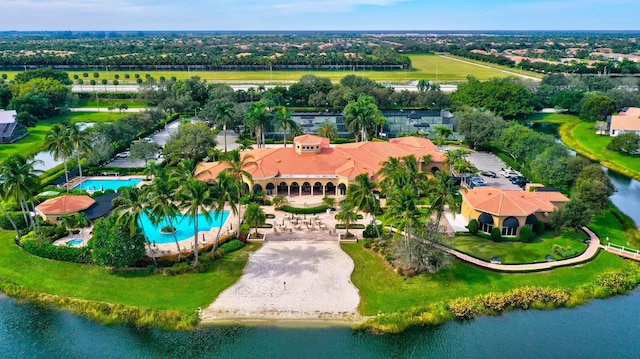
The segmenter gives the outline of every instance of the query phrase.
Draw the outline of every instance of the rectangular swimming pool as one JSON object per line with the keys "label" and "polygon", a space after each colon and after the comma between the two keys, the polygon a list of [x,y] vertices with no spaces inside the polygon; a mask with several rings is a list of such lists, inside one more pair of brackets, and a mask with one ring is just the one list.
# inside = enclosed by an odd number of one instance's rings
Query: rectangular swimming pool
{"label": "rectangular swimming pool", "polygon": [[73,188],[76,189],[80,189],[90,191],[104,191],[108,189],[111,189],[115,191],[122,187],[134,187],[144,180],[141,178],[132,178],[130,179],[87,179],[82,182]]}

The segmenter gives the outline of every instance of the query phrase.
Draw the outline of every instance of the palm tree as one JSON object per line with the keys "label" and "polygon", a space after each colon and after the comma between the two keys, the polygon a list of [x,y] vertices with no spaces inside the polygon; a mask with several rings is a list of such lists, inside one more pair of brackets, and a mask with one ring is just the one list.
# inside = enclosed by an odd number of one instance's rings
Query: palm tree
{"label": "palm tree", "polygon": [[255,227],[256,238],[258,234],[258,227],[265,223],[266,218],[266,214],[258,203],[250,203],[247,208],[245,215],[245,222],[251,227]]}
{"label": "palm tree", "polygon": [[359,97],[357,101],[349,103],[344,109],[344,118],[346,126],[352,132],[356,133],[360,132],[359,136],[361,141],[367,142],[367,128],[377,123],[381,114],[378,108],[375,104],[373,97],[364,95]]}
{"label": "palm tree", "polygon": [[342,201],[340,211],[336,215],[336,219],[346,226],[346,233],[347,237],[350,237],[349,226],[357,221],[357,214],[356,209],[353,204],[349,201],[345,200],[346,201]]}
{"label": "palm tree", "polygon": [[189,214],[194,224],[194,267],[198,262],[198,236],[199,232],[198,223],[198,218],[199,214],[203,214],[208,221],[211,218],[210,213],[208,208],[213,204],[214,200],[210,195],[209,186],[204,182],[199,181],[195,179],[190,179],[182,186],[178,192],[178,198],[180,202],[180,207],[188,214]]}
{"label": "palm tree", "polygon": [[245,126],[251,130],[255,131],[256,138],[256,142],[259,148],[263,146],[265,133],[267,128],[268,127],[272,117],[272,114],[268,110],[265,105],[261,102],[256,102],[250,106],[245,115]]}
{"label": "palm tree", "polygon": [[[379,185],[371,179],[367,173],[364,173],[357,176],[354,183],[349,186],[345,200],[352,203],[355,208],[370,215],[371,219],[374,219],[375,213],[379,211],[379,202],[374,193],[374,191]],[[378,226],[374,224],[378,237],[380,237]]]}
{"label": "palm tree", "polygon": [[449,137],[453,135],[453,131],[452,128],[445,126],[439,125],[435,127],[435,132],[437,133],[437,137],[436,141],[438,145],[438,146],[443,147],[444,143]]}
{"label": "palm tree", "polygon": [[[411,253],[411,241],[415,230],[423,226],[422,220],[422,216],[417,206],[417,199],[410,185],[400,188],[396,188],[391,191],[391,195],[387,197],[387,206],[385,215],[385,219],[389,224],[397,229],[394,237],[398,237],[402,233],[403,242],[407,253]],[[409,254],[409,268],[412,264],[412,256]]]}
{"label": "palm tree", "polygon": [[452,170],[455,163],[461,161],[459,160],[465,159],[468,154],[470,154],[470,151],[466,149],[462,148],[457,148],[457,149],[445,151],[445,164],[449,166],[449,170],[451,171]]}
{"label": "palm tree", "polygon": [[50,129],[45,138],[45,144],[48,151],[53,154],[55,160],[62,158],[65,171],[65,186],[69,192],[68,184],[69,180],[66,160],[73,153],[73,144],[70,139],[68,132],[62,124],[54,124]]}
{"label": "palm tree", "polygon": [[[147,195],[150,200],[150,208],[151,220],[156,226],[166,220],[170,227],[175,228],[174,223],[180,212],[177,206],[174,202],[174,196],[177,189],[177,182],[170,180],[165,171],[161,171],[158,176],[155,177],[151,185],[143,187],[147,190]],[[178,261],[181,261],[181,251],[177,237],[176,231],[173,232],[174,239],[178,252]]]}
{"label": "palm tree", "polygon": [[217,104],[214,110],[215,118],[217,124],[222,124],[222,128],[224,132],[224,152],[227,153],[227,135],[226,137],[227,123],[232,119],[233,113],[233,108],[230,103],[224,102],[226,103],[221,103]]}
{"label": "palm tree", "polygon": [[276,128],[283,129],[283,136],[284,146],[286,149],[287,129],[293,128],[297,126],[297,123],[291,119],[291,114],[284,105],[281,109],[276,112]]}
{"label": "palm tree", "polygon": [[325,137],[329,138],[330,139],[338,137],[338,133],[336,128],[333,124],[326,122],[318,129],[318,136]]}
{"label": "palm tree", "polygon": [[10,156],[4,161],[0,167],[0,181],[1,191],[5,196],[9,196],[15,199],[20,205],[25,223],[30,223],[35,230],[36,223],[30,215],[29,203],[34,193],[40,185],[40,180],[38,176],[38,171],[34,169],[34,165],[39,162],[25,157],[19,154],[15,154]]}
{"label": "palm tree", "polygon": [[[387,189],[387,191],[396,188],[401,188],[410,185],[415,189],[414,193],[418,196],[424,191],[427,179],[427,174],[421,170],[421,162],[413,155],[408,155],[399,159],[391,157],[386,161],[383,162],[378,174],[383,178],[381,187]],[[425,157],[422,161],[430,161],[430,157]]]}
{"label": "palm tree", "polygon": [[88,153],[92,151],[92,144],[90,135],[89,131],[82,130],[74,123],[72,123],[67,126],[68,136],[73,146],[73,148],[77,158],[80,179],[82,179],[83,174],[82,172],[81,161],[80,157],[81,153]]}
{"label": "palm tree", "polygon": [[460,203],[457,199],[456,194],[459,188],[455,185],[455,180],[448,174],[439,170],[434,177],[430,179],[428,184],[429,192],[428,196],[429,198],[430,208],[429,210],[430,214],[434,212],[436,213],[436,223],[439,225],[442,214],[444,211],[445,205],[448,205],[450,209],[457,210]]}
{"label": "palm tree", "polygon": [[[118,217],[117,218],[116,223],[129,228],[130,235],[133,236],[141,229],[145,240],[145,241],[150,253],[152,253],[149,241],[142,229],[142,217],[145,215],[151,217],[151,211],[147,203],[147,199],[141,189],[136,187],[129,187],[122,189],[119,199],[121,205],[116,208],[114,212]],[[157,262],[155,256],[152,254],[151,257],[155,265],[157,266]]]}
{"label": "palm tree", "polygon": [[247,170],[247,169],[258,165],[253,159],[252,155],[241,156],[239,152],[230,152],[226,159],[221,162],[225,163],[228,166],[225,170],[229,175],[236,180],[237,186],[237,215],[238,219],[237,236],[240,236],[241,214],[241,208],[240,199],[242,196],[245,189],[245,180],[251,184],[253,183],[252,176]]}
{"label": "palm tree", "polygon": [[16,232],[17,236],[16,237],[16,242],[19,242],[20,234],[20,233],[13,219],[6,210],[2,202],[5,200],[5,195],[4,191],[3,186],[0,186],[0,211],[2,211],[3,215],[7,218],[13,228]]}
{"label": "palm tree", "polygon": [[[213,197],[217,199],[214,204],[214,210],[217,217],[223,212],[225,204],[228,202],[232,213],[239,216],[238,212],[239,206],[237,206],[235,202],[239,202],[238,191],[238,187],[242,183],[238,183],[236,177],[230,176],[227,172],[223,171],[217,175],[217,181],[211,191],[217,195]],[[219,226],[214,244],[212,250],[214,252],[218,243],[222,226]]]}

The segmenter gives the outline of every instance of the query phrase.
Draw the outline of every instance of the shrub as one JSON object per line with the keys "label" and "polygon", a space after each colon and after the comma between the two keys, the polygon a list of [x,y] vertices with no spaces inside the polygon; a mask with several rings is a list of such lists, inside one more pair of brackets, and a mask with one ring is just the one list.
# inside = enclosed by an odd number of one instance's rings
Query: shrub
{"label": "shrub", "polygon": [[228,242],[221,245],[220,248],[225,254],[228,253],[238,250],[244,247],[246,243],[244,243],[239,240],[233,240]]}
{"label": "shrub", "polygon": [[[350,231],[352,229],[365,229],[365,225],[361,224],[350,224],[349,227]],[[345,229],[347,228],[346,224],[336,224],[335,227],[337,229]],[[349,234],[352,235],[352,233]]]}
{"label": "shrub", "polygon": [[533,230],[537,235],[541,235],[544,234],[545,228],[546,227],[544,222],[540,222],[540,221],[533,226]]}
{"label": "shrub", "polygon": [[22,243],[23,249],[34,255],[45,258],[62,261],[88,264],[92,263],[91,251],[89,247],[56,246],[47,242],[32,240],[24,240]]}
{"label": "shrub", "polygon": [[[8,212],[8,214],[14,222],[18,229],[23,229],[27,227],[24,217],[21,212]],[[5,230],[14,230],[8,218],[4,215],[0,215],[0,227]]]}
{"label": "shrub", "polygon": [[501,232],[499,228],[493,228],[491,232],[491,239],[494,241],[501,241],[502,239]]}
{"label": "shrub", "polygon": [[520,240],[524,242],[530,242],[533,240],[534,236],[533,231],[530,227],[526,226],[522,228],[520,232]]}
{"label": "shrub", "polygon": [[477,220],[475,219],[473,219],[469,221],[468,226],[467,226],[470,233],[476,235],[478,232],[479,228],[479,224]]}
{"label": "shrub", "polygon": [[316,207],[306,208],[298,208],[286,205],[280,208],[280,210],[290,213],[299,214],[313,214],[326,212],[327,207],[324,205]]}
{"label": "shrub", "polygon": [[372,224],[368,224],[363,232],[363,238],[376,238],[378,237],[378,233],[382,233],[382,225],[377,225],[378,230],[376,232],[376,226]]}
{"label": "shrub", "polygon": [[577,255],[577,251],[567,246],[561,246],[557,244],[554,244],[551,249],[552,252],[564,258],[573,257]]}

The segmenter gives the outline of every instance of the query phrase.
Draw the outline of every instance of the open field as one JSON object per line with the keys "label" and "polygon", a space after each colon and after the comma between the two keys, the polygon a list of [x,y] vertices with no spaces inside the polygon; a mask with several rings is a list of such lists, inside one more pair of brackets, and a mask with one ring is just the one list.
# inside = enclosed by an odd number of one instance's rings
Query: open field
{"label": "open field", "polygon": [[449,239],[444,244],[461,252],[489,262],[494,255],[500,257],[503,264],[520,264],[527,263],[544,262],[546,254],[552,255],[555,260],[566,259],[553,253],[551,249],[554,244],[565,247],[569,247],[576,251],[576,255],[583,253],[588,246],[582,241],[588,238],[586,234],[566,232],[557,237],[551,232],[547,232],[541,236],[537,238],[531,243],[515,242],[494,242],[490,240],[472,236],[461,236]]}
{"label": "open field", "polygon": [[[518,72],[517,70],[492,64],[478,63],[481,67],[445,58],[438,55],[424,54],[407,55],[412,59],[413,70],[407,71],[359,71],[355,72],[347,70],[333,71],[190,71],[109,71],[107,76],[107,72],[103,70],[72,71],[68,72],[71,78],[76,74],[84,80],[86,87],[91,79],[98,81],[97,90],[101,86],[100,81],[106,78],[111,85],[117,73],[120,84],[135,84],[134,74],[139,74],[144,80],[145,74],[151,74],[157,81],[161,75],[167,78],[175,77],[179,79],[186,79],[196,75],[211,82],[223,82],[227,81],[250,82],[254,81],[259,82],[298,81],[303,75],[310,74],[329,78],[335,82],[350,74],[366,77],[379,82],[400,83],[406,83],[413,80],[428,79],[439,83],[462,82],[466,81],[468,75],[472,75],[481,80],[485,80],[496,77],[515,76],[504,71]],[[4,71],[10,80],[19,72]],[[90,77],[85,80],[82,76],[83,72],[89,73]],[[535,73],[526,73],[526,75],[541,77]],[[93,78],[93,72],[97,72],[100,77]],[[130,79],[125,79],[125,74],[129,74]]]}
{"label": "open field", "polygon": [[81,108],[107,108],[111,107],[116,108],[115,112],[117,112],[118,107],[123,104],[125,104],[130,108],[148,108],[146,101],[135,99],[109,99],[99,98],[97,102],[95,99],[86,100],[82,100],[74,107]]}
{"label": "open field", "polygon": [[90,300],[130,305],[142,308],[166,310],[194,311],[199,307],[206,307],[225,289],[237,281],[241,274],[249,254],[258,249],[260,245],[250,244],[244,249],[230,254],[215,262],[204,274],[188,274],[177,276],[149,275],[139,271],[135,272],[112,273],[106,268],[49,260],[31,255],[14,245],[13,240],[15,232],[0,231],[0,275],[18,284],[39,292]]}

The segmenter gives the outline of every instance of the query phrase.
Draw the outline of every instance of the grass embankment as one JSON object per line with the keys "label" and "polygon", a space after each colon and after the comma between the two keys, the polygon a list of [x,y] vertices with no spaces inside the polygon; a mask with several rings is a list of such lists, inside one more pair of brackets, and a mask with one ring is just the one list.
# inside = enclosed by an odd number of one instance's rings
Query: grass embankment
{"label": "grass embankment", "polygon": [[[475,298],[492,293],[503,294],[518,288],[539,288],[558,289],[567,294],[569,299],[564,302],[535,304],[539,306],[569,306],[583,303],[594,297],[604,297],[618,292],[596,289],[604,286],[597,283],[605,281],[601,276],[605,273],[625,271],[624,277],[632,280],[634,286],[640,279],[640,266],[609,253],[601,251],[594,261],[579,266],[560,268],[545,272],[516,274],[509,274],[490,271],[453,259],[451,264],[435,274],[424,274],[409,278],[404,282],[402,277],[393,271],[380,256],[369,250],[363,248],[362,243],[355,244],[343,244],[342,248],[352,257],[355,263],[355,269],[351,279],[358,288],[361,296],[360,310],[363,315],[376,316],[364,325],[374,330],[385,331],[401,331],[410,325],[438,324],[456,318],[450,309],[450,305],[460,298]],[[614,225],[615,231],[609,231],[607,227],[594,225],[601,237],[619,235],[620,223],[615,221],[605,225]]]}
{"label": "grass embankment", "polygon": [[[303,75],[310,74],[323,77],[327,77],[336,82],[348,75],[353,74],[371,79],[380,82],[405,83],[412,80],[429,79],[441,83],[466,81],[467,76],[471,75],[481,80],[486,80],[497,77],[514,76],[518,71],[511,68],[480,62],[476,64],[466,63],[431,54],[409,54],[413,69],[408,71],[356,71],[346,70],[324,71],[190,71],[108,71],[108,77],[106,71],[68,71],[71,79],[75,75],[79,75],[81,79],[83,72],[91,74],[98,72],[99,78],[90,77],[98,82],[106,78],[110,85],[115,78],[115,74],[119,75],[119,84],[136,84],[134,75],[138,73],[143,80],[147,73],[158,80],[161,75],[168,79],[172,77],[179,79],[186,79],[197,76],[208,81],[221,82],[245,82],[298,81]],[[19,72],[5,71],[10,80]],[[541,76],[536,73],[526,74],[532,76]],[[100,91],[101,85],[96,85],[96,90]],[[125,79],[125,74],[129,74],[130,79]],[[474,61],[462,58],[460,59],[470,62]]]}
{"label": "grass embankment", "polygon": [[[218,260],[204,273],[175,276],[151,275],[143,271],[113,272],[105,268],[49,260],[30,255],[13,244],[14,232],[0,231],[0,277],[5,279],[0,283],[0,290],[4,291],[15,283],[24,289],[16,291],[16,295],[35,292],[42,293],[44,299],[49,294],[51,299],[43,302],[56,305],[67,301],[61,297],[80,299],[78,303],[63,307],[91,317],[91,313],[98,312],[95,318],[108,317],[109,313],[103,313],[102,304],[109,303],[131,309],[133,314],[138,309],[143,312],[152,310],[171,313],[180,312],[184,316],[189,317],[200,307],[205,308],[225,289],[237,281],[241,275],[249,254],[260,247],[256,244],[250,244],[242,250],[229,254]],[[94,301],[99,304],[93,305],[87,301]],[[33,295],[26,295],[27,299]]]}
{"label": "grass embankment", "polygon": [[551,248],[555,245],[569,248],[575,252],[575,257],[581,254],[587,249],[587,244],[583,242],[588,236],[582,232],[576,233],[563,233],[560,237],[551,232],[547,232],[541,236],[537,237],[532,243],[514,242],[494,242],[490,240],[472,236],[459,236],[446,240],[444,244],[461,252],[486,261],[490,261],[492,257],[498,256],[503,264],[516,264],[544,262],[546,255],[551,255],[556,260],[567,259],[553,252]]}
{"label": "grass embankment", "polygon": [[632,178],[640,181],[640,156],[634,155],[630,155],[617,151],[608,150],[607,146],[613,138],[606,135],[599,135],[595,133],[595,123],[589,122],[582,122],[576,115],[558,114],[535,114],[529,118],[534,121],[560,124],[559,133],[562,141],[571,149],[583,156],[600,163],[606,167]]}

